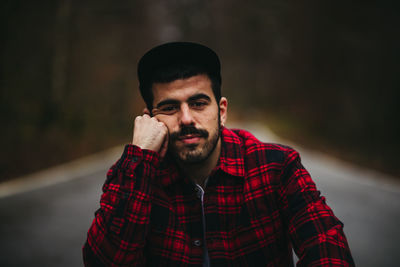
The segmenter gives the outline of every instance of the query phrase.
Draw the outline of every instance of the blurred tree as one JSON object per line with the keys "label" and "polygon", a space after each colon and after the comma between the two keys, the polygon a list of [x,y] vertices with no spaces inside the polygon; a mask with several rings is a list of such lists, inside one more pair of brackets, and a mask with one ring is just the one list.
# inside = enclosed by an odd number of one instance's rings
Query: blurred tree
{"label": "blurred tree", "polygon": [[77,1],[71,0],[33,2],[20,0],[5,0],[0,2],[1,25],[0,60],[0,122],[3,127],[0,160],[0,180],[23,174],[120,143],[129,142],[133,115],[140,113],[144,106],[137,90],[136,65],[139,58],[146,50],[162,42],[181,40],[199,42],[213,47],[222,58],[223,92],[230,100],[230,110],[238,117],[247,118],[256,113],[282,135],[307,144],[400,176],[397,158],[399,129],[397,101],[399,97],[399,37],[398,1],[325,1],[255,0],[245,4],[241,1],[159,0],[122,0],[118,1],[100,0]]}

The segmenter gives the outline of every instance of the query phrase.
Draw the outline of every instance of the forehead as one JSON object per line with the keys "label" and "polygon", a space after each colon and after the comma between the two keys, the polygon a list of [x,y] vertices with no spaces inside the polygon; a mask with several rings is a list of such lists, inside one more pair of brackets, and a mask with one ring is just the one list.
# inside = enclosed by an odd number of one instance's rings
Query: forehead
{"label": "forehead", "polygon": [[171,82],[165,83],[154,83],[152,87],[153,97],[153,104],[157,105],[156,104],[166,99],[172,99],[176,100],[183,101],[193,95],[201,93],[206,95],[210,97],[210,99],[214,99],[213,94],[212,88],[211,81],[207,75],[201,74],[202,75],[197,75],[184,79],[179,79]]}

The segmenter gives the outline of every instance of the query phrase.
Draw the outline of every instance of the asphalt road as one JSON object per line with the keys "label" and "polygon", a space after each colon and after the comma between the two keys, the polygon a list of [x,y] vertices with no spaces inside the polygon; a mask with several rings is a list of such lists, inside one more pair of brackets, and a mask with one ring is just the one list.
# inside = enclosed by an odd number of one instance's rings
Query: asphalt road
{"label": "asphalt road", "polygon": [[[17,180],[12,183],[0,185],[0,266],[25,266],[36,267],[58,266],[63,267],[82,266],[81,248],[85,240],[87,231],[92,221],[94,212],[98,207],[99,198],[106,171],[122,152],[122,148],[117,148],[92,157],[83,159]],[[308,151],[293,145],[292,146],[300,151],[304,164],[337,216],[341,219],[345,226],[345,231],[357,266],[399,266],[398,257],[399,250],[397,244],[400,237],[400,185],[397,180],[376,172],[359,168],[319,153]],[[264,127],[253,124],[241,127],[249,129],[263,141],[283,143]]]}

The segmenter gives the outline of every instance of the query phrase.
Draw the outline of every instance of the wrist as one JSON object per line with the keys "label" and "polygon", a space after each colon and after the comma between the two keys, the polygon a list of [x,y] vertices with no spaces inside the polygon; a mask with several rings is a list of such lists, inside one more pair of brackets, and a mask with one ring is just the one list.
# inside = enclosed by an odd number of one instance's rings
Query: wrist
{"label": "wrist", "polygon": [[125,147],[124,155],[131,158],[132,161],[137,161],[138,164],[141,160],[142,161],[149,163],[154,166],[158,166],[160,160],[160,156],[159,153],[153,150],[145,148],[143,148],[137,145],[133,144],[127,144]]}

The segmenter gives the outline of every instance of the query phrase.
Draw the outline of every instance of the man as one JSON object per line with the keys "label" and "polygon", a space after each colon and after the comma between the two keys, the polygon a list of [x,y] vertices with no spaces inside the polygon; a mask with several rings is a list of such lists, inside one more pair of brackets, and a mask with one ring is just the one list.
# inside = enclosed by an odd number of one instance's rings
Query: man
{"label": "man", "polygon": [[126,146],[122,156],[109,170],[101,199],[101,206],[88,233],[87,241],[83,249],[85,266],[293,266],[292,247],[299,258],[298,266],[350,266],[354,265],[340,222],[319,194],[310,176],[301,164],[298,153],[286,146],[262,143],[245,130],[231,130],[224,127],[227,116],[228,99],[221,97],[220,63],[217,55],[210,49],[199,44],[178,42],[165,44],[152,49],[143,56],[138,65],[138,75],[141,93],[147,107],[142,115],[135,119],[132,144]]}

